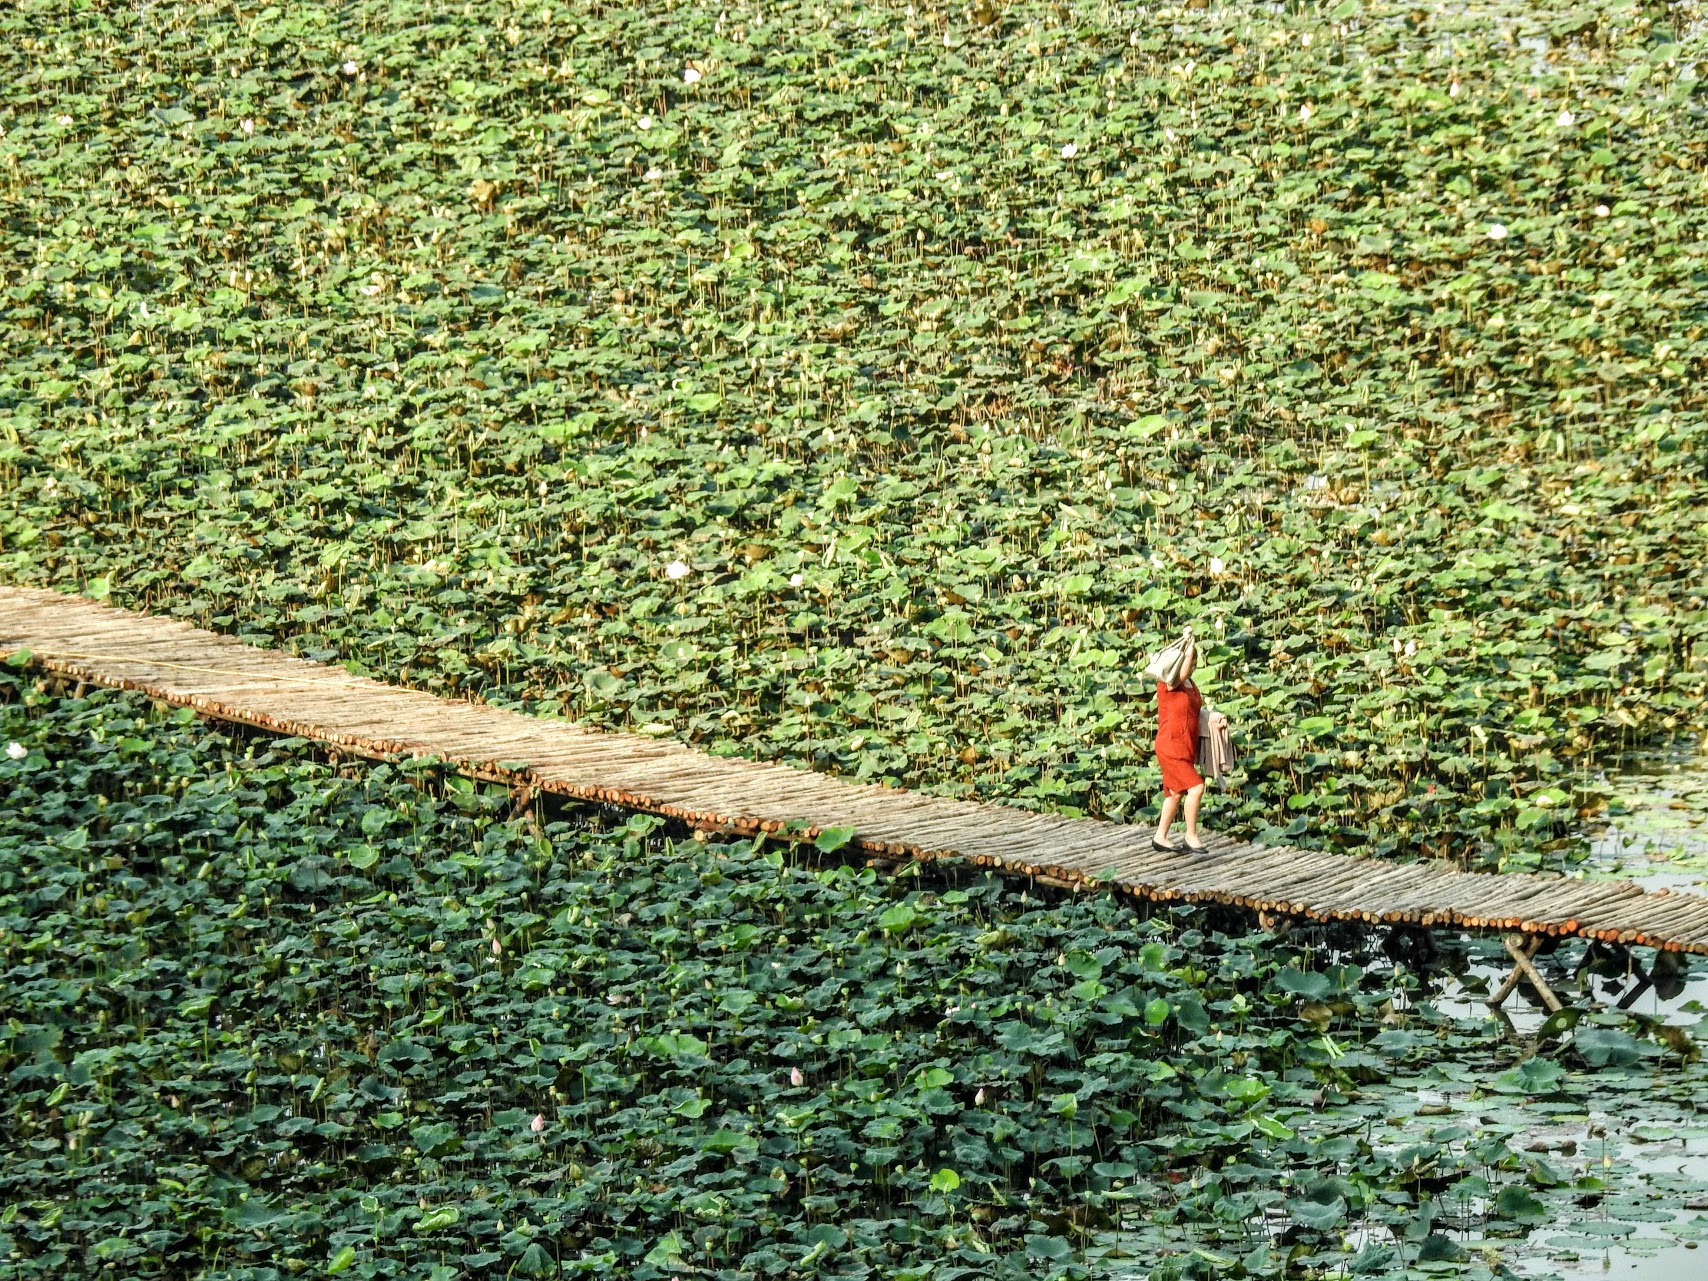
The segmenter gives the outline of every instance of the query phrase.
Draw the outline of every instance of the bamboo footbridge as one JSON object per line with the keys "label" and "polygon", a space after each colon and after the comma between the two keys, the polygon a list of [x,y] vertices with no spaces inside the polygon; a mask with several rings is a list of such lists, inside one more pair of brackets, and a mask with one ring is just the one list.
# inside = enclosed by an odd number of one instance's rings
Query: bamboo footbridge
{"label": "bamboo footbridge", "polygon": [[1502,931],[1519,969],[1539,981],[1527,961],[1547,935],[1580,937],[1708,955],[1708,897],[1544,875],[1469,873],[1443,863],[1406,864],[1209,837],[1207,854],[1158,853],[1146,828],[937,797],[825,776],[790,767],[714,756],[671,741],[607,732],[385,684],[190,626],[50,591],[0,587],[0,655],[26,651],[40,668],[81,682],[134,690],[214,718],[323,743],[342,752],[371,758],[434,757],[465,774],[519,788],[673,817],[700,829],[755,835],[790,826],[807,838],[830,826],[854,829],[853,845],[879,857],[952,858],[1065,886],[1114,889],[1159,902],[1215,902],[1281,917]]}

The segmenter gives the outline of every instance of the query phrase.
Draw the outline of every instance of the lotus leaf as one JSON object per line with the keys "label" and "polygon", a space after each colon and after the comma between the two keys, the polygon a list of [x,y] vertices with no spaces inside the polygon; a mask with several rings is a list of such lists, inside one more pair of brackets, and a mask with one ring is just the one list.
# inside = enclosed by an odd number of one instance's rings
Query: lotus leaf
{"label": "lotus leaf", "polygon": [[[1244,757],[1210,825],[1276,842],[1512,868],[1572,868],[1602,765],[1633,744],[1708,730],[1701,119],[1702,24],[1678,6],[1107,6],[1068,4],[675,6],[22,4],[2,10],[0,579],[79,590],[430,690],[882,783],[1146,823],[1157,801],[1144,656],[1191,622],[1207,693],[1235,722]],[[1688,1054],[1659,1081],[1643,1026],[1616,1012],[1545,1027],[1574,1053],[1517,1065],[1485,1025],[1443,1012],[1404,965],[1328,973],[1314,944],[1240,937],[1215,913],[1053,897],[951,868],[896,882],[792,839],[730,846],[593,810],[530,811],[425,761],[331,765],[303,743],[211,730],[128,697],[54,689],[17,654],[2,671],[0,789],[0,1255],[19,1276],[401,1274],[1075,1276],[1107,1266],[1171,1277],[1460,1269],[1437,1189],[1559,1220],[1576,1193],[1608,1200],[1574,1242],[1631,1233],[1609,1175],[1503,1143],[1552,1107],[1681,1125],[1708,1100]],[[1405,1257],[1270,1239],[1284,1211],[1405,1226]],[[1451,1114],[1498,1106],[1502,1134],[1385,1133],[1430,1090]]]}

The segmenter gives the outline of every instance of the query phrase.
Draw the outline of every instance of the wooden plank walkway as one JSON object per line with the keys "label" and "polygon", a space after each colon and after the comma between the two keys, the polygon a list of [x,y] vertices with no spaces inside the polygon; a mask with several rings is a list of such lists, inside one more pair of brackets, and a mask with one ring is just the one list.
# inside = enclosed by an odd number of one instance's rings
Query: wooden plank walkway
{"label": "wooden plank walkway", "polygon": [[697,827],[752,835],[802,821],[810,835],[830,826],[853,827],[857,847],[886,856],[965,858],[974,864],[1076,885],[1108,884],[1155,901],[1214,902],[1285,916],[1356,922],[1454,926],[1538,935],[1574,935],[1708,955],[1708,898],[1679,892],[1646,892],[1629,882],[1589,882],[1554,876],[1467,873],[1443,863],[1404,864],[1210,837],[1207,855],[1163,854],[1151,849],[1149,829],[929,796],[810,773],[785,766],[712,756],[672,741],[604,732],[384,684],[179,623],[49,591],[0,587],[0,654],[27,650],[44,669],[92,684],[132,689],[215,718],[305,738],[368,757],[432,756],[475,776],[578,799],[604,802],[681,819]]}

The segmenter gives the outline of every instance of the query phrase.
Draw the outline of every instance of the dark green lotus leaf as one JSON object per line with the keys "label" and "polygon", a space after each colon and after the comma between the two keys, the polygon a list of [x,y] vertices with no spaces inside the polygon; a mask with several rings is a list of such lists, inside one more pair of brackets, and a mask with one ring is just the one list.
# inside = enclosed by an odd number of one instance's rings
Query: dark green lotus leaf
{"label": "dark green lotus leaf", "polygon": [[1296,1198],[1286,1202],[1286,1211],[1291,1221],[1302,1227],[1321,1232],[1327,1232],[1345,1223],[1348,1207],[1344,1198],[1336,1196],[1326,1202],[1308,1198]]}
{"label": "dark green lotus leaf", "polygon": [[1450,1237],[1440,1233],[1433,1233],[1423,1239],[1419,1244],[1415,1261],[1419,1263],[1449,1263],[1461,1261],[1468,1257],[1464,1247]]}
{"label": "dark green lotus leaf", "polygon": [[1625,1067],[1639,1062],[1645,1054],[1643,1045],[1627,1033],[1612,1028],[1584,1027],[1574,1031],[1571,1043],[1574,1052],[1590,1067]]}
{"label": "dark green lotus leaf", "polygon": [[1332,994],[1333,987],[1328,977],[1320,972],[1299,970],[1288,967],[1279,970],[1272,981],[1281,991],[1310,1000],[1321,1000]]}
{"label": "dark green lotus leaf", "polygon": [[1502,1188],[1495,1199],[1494,1211],[1499,1217],[1522,1223],[1535,1223],[1544,1222],[1551,1216],[1545,1204],[1525,1188],[1515,1185]]}

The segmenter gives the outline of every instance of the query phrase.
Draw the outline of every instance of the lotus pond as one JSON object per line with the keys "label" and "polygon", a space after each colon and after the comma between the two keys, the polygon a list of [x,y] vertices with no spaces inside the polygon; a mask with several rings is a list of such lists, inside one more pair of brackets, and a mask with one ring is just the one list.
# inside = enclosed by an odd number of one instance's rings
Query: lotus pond
{"label": "lotus pond", "polygon": [[0,183],[15,214],[0,231],[0,573],[173,613],[405,681],[828,770],[1059,809],[1138,817],[1154,789],[1140,658],[1186,620],[1209,640],[1210,690],[1240,726],[1249,766],[1217,820],[1259,834],[1521,867],[1556,862],[1597,761],[1635,742],[1703,726],[1708,662],[1701,288],[1707,242],[1698,6],[1470,4],[1120,8],[1104,4],[462,5],[127,6],[28,0],[0,12]]}
{"label": "lotus pond", "polygon": [[[1702,13],[1695,3],[1123,7],[1099,3],[461,4],[162,5],[24,0],[0,9],[0,575],[164,612],[432,690],[935,791],[1142,821],[1154,790],[1142,655],[1186,621],[1206,639],[1205,687],[1235,721],[1246,761],[1212,823],[1270,839],[1517,868],[1580,863],[1613,796],[1602,770],[1629,749],[1708,730],[1703,273],[1708,270]],[[20,1276],[552,1275],[1107,1276],[1468,1275],[1635,1262],[1675,1276],[1701,1233],[1703,1079],[1687,995],[1504,1038],[1474,1005],[1490,957],[1474,944],[1427,973],[1368,950],[1377,939],[1245,937],[1237,920],[1050,899],[951,868],[895,879],[791,850],[705,845],[593,811],[531,816],[429,769],[331,767],[301,744],[223,736],[121,697],[66,698],[14,672],[0,697],[21,758],[0,760],[1,1253]]]}
{"label": "lotus pond", "polygon": [[675,841],[646,821],[586,810],[518,815],[513,795],[469,786],[431,766],[332,766],[299,742],[231,737],[130,694],[72,697],[0,669],[0,779],[0,1072],[0,1253],[13,1277],[627,1275],[968,1277],[1409,1275],[1420,1269],[1487,1279],[1520,1259],[1682,1249],[1708,1235],[1701,1109],[1708,1087],[1690,1031],[1608,1012],[1524,1046],[1437,1007],[1431,976],[1323,937],[1279,944],[1188,909],[1146,918],[1107,897],[1044,902],[1016,884],[952,867],[889,877],[792,849]]}

